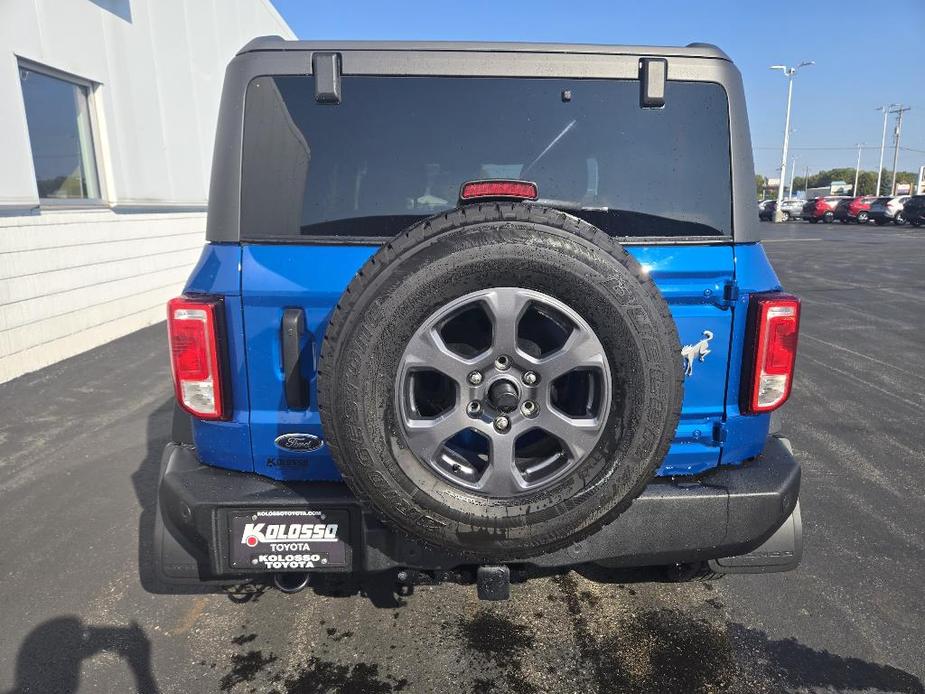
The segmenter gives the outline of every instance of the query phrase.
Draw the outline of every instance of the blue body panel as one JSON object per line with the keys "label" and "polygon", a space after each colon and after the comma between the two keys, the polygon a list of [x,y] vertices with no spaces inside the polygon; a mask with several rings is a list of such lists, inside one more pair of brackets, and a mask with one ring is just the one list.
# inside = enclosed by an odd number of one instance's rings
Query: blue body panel
{"label": "blue body panel", "polygon": [[759,454],[764,447],[770,425],[770,414],[752,415],[742,415],[739,405],[739,395],[741,386],[749,296],[753,293],[780,290],[781,286],[761,244],[742,244],[735,246],[736,280],[739,294],[734,311],[733,333],[739,337],[733,344],[730,363],[736,366],[730,369],[727,387],[726,419],[721,464],[738,464]]}
{"label": "blue body panel", "polygon": [[317,405],[314,368],[309,379],[309,409],[301,411],[288,410],[285,403],[281,357],[281,325],[283,310],[290,307],[302,307],[305,313],[307,337],[303,355],[310,355],[315,362],[320,349],[324,329],[331,312],[354,274],[377,248],[352,246],[247,246],[243,248],[242,264],[243,292],[251,400],[251,425],[255,471],[277,479],[339,480],[340,476],[325,446],[314,452],[293,453],[277,447],[273,441],[279,434],[300,432],[323,436]]}
{"label": "blue body panel", "polygon": [[232,400],[232,415],[229,421],[203,421],[193,418],[194,442],[204,461],[210,464],[235,470],[253,471],[250,425],[250,410],[247,379],[247,365],[245,351],[245,331],[240,292],[241,275],[240,270],[241,246],[234,244],[209,244],[204,248],[199,261],[184,289],[185,294],[204,294],[224,296],[228,375],[228,379]]}
{"label": "blue body panel", "polygon": [[714,333],[709,345],[711,353],[703,362],[695,361],[692,375],[685,379],[681,418],[674,440],[658,475],[696,474],[718,464],[720,450],[713,438],[713,428],[723,417],[726,377],[732,325],[731,312],[723,303],[724,288],[733,276],[733,251],[731,246],[631,246],[626,249],[647,269],[669,305],[682,345],[694,344],[702,339],[705,329]]}
{"label": "blue body panel", "polygon": [[[322,435],[316,400],[314,368],[328,318],[347,284],[367,259],[377,250],[377,246],[207,245],[186,291],[225,295],[234,410],[232,421],[216,423],[194,421],[195,440],[202,460],[213,465],[256,472],[280,480],[337,480],[340,476],[326,448],[299,453],[282,450],[273,443],[279,434],[301,432]],[[695,361],[692,374],[686,378],[681,420],[669,452],[658,474],[665,476],[696,474],[720,464],[735,464],[760,452],[768,431],[769,416],[742,416],[738,404],[748,292],[778,289],[780,285],[759,244],[743,245],[673,245],[627,246],[628,250],[652,276],[669,305],[682,345],[698,343],[706,329],[714,333],[705,361]],[[303,347],[303,362],[310,389],[310,407],[302,412],[287,409],[284,395],[280,328],[284,309],[297,306],[305,311],[307,332]],[[728,289],[738,285],[738,295]]]}

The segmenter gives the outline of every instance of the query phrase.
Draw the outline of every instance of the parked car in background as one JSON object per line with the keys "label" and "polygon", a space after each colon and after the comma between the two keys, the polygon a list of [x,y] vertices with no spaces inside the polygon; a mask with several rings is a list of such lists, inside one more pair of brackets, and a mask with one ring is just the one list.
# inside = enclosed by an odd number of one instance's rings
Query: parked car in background
{"label": "parked car in background", "polygon": [[908,198],[904,205],[902,215],[909,223],[915,227],[919,227],[925,224],[925,195],[916,195]]}
{"label": "parked car in background", "polygon": [[759,202],[759,219],[763,221],[773,221],[777,205],[776,200],[767,200]]}
{"label": "parked car in background", "polygon": [[877,225],[884,225],[890,222],[899,225],[905,224],[906,219],[903,214],[903,206],[909,200],[911,196],[884,196],[876,199],[871,205],[869,211],[869,218],[873,220]]}
{"label": "parked car in background", "polygon": [[812,223],[818,223],[820,220],[830,224],[835,218],[835,209],[839,202],[845,198],[838,196],[827,196],[825,197],[818,197],[805,203],[801,214],[802,218]]}
{"label": "parked car in background", "polygon": [[[804,200],[795,198],[789,198],[782,201],[781,205],[781,209],[783,220],[799,219],[801,217]],[[759,202],[759,219],[763,221],[773,221],[777,207],[777,201],[772,199]]]}
{"label": "parked car in background", "polygon": [[802,214],[802,211],[805,200],[796,198],[787,198],[781,204],[781,211],[785,220],[800,219]]}
{"label": "parked car in background", "polygon": [[852,198],[845,198],[837,201],[834,211],[834,218],[844,224],[849,223],[848,212],[849,205],[852,202]]}
{"label": "parked car in background", "polygon": [[860,224],[866,224],[869,220],[869,210],[872,203],[877,199],[876,196],[860,196],[850,200],[847,207],[847,220],[856,222]]}

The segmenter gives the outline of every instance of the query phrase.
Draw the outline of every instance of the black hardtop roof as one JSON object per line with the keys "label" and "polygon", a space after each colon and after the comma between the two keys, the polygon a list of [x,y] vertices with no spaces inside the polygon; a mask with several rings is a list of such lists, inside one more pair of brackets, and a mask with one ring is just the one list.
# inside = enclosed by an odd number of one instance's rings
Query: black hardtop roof
{"label": "black hardtop roof", "polygon": [[548,43],[506,42],[401,41],[324,41],[286,40],[279,36],[262,36],[251,40],[237,54],[272,51],[389,51],[434,52],[459,51],[507,53],[561,53],[703,58],[729,60],[729,56],[715,45],[707,43],[691,43],[684,47],[670,46],[609,45]]}
{"label": "black hardtop roof", "polygon": [[[347,75],[402,76],[406,75],[498,77],[641,80],[644,58],[665,59],[667,81],[718,83],[725,91],[728,99],[729,144],[732,175],[733,238],[725,237],[718,243],[748,243],[760,240],[760,228],[754,206],[754,167],[741,74],[727,54],[712,44],[694,43],[681,47],[539,43],[379,41],[289,41],[277,36],[257,37],[242,48],[226,70],[214,150],[206,238],[213,242],[240,242],[242,166],[245,96],[251,80],[268,75],[313,75],[315,57],[331,59],[318,53],[341,54],[340,69]],[[691,242],[696,240],[671,238],[670,243]],[[712,238],[696,242],[714,242]],[[667,242],[662,237],[653,242]]]}

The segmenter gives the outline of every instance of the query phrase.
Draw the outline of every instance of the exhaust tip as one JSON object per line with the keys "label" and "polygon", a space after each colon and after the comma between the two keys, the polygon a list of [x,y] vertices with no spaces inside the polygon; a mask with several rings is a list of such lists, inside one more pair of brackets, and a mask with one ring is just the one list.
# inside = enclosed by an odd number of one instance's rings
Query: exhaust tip
{"label": "exhaust tip", "polygon": [[273,583],[276,588],[282,592],[287,593],[296,593],[301,591],[308,585],[310,577],[309,573],[290,573],[277,573],[273,575]]}

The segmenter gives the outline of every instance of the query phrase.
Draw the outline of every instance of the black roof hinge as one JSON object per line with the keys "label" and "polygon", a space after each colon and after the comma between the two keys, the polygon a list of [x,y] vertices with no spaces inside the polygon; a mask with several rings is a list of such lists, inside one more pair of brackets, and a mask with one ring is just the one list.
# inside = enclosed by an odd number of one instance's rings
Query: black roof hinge
{"label": "black roof hinge", "polygon": [[315,101],[322,104],[339,104],[341,100],[341,55],[337,53],[312,53],[312,69],[315,85]]}
{"label": "black roof hinge", "polygon": [[739,288],[737,284],[733,279],[725,283],[723,291],[723,305],[731,307],[736,303],[739,297]]}
{"label": "black roof hinge", "polygon": [[662,108],[665,103],[665,89],[667,78],[667,60],[663,58],[641,58],[639,62],[640,104],[643,108]]}

